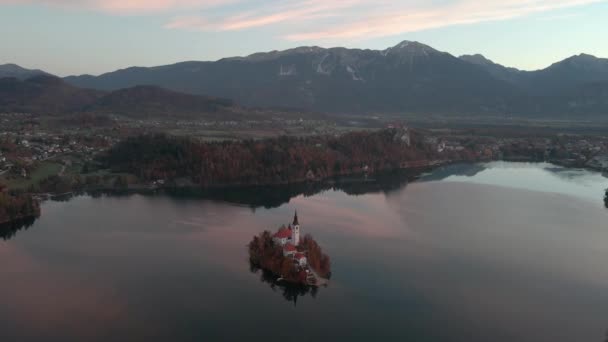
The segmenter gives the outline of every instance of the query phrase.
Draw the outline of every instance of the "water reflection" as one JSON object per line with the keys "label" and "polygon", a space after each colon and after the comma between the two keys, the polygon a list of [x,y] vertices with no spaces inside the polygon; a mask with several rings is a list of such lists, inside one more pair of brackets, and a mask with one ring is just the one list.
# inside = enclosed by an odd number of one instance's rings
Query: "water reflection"
{"label": "water reflection", "polygon": [[0,226],[0,238],[6,241],[14,237],[19,231],[29,229],[33,225],[36,220],[36,217],[29,217],[2,224]]}
{"label": "water reflection", "polygon": [[473,177],[483,171],[487,169],[487,164],[482,164],[461,163],[457,164],[453,164],[444,166],[437,169],[420,177],[419,181],[440,181],[453,176],[460,176]]}
{"label": "water reflection", "polygon": [[[277,208],[290,202],[293,198],[301,196],[310,197],[326,191],[340,191],[350,195],[361,195],[373,193],[382,193],[387,194],[405,187],[411,181],[418,177],[421,171],[412,171],[398,170],[390,172],[385,172],[369,177],[363,175],[350,177],[344,177],[331,179],[320,182],[310,182],[270,186],[253,186],[226,188],[204,189],[191,187],[187,188],[165,189],[161,191],[153,191],[138,193],[147,196],[168,196],[178,200],[191,199],[204,199],[247,206],[253,209],[263,208],[268,209]],[[95,198],[105,195],[116,196],[128,196],[133,194],[122,192],[97,192],[88,194]]]}
{"label": "water reflection", "polygon": [[293,302],[294,306],[297,306],[298,297],[303,297],[309,295],[313,298],[316,298],[319,288],[319,287],[308,286],[300,284],[290,283],[282,281],[277,281],[277,277],[271,272],[260,268],[250,261],[250,269],[251,273],[258,274],[260,275],[260,281],[268,285],[275,292],[279,291],[284,299],[289,302]]}
{"label": "water reflection", "polygon": [[451,165],[437,170],[427,176],[421,177],[420,181],[439,181],[471,183],[498,186],[533,191],[566,195],[585,199],[601,205],[604,196],[603,189],[608,188],[608,179],[600,173],[582,169],[567,168],[548,163],[523,163],[501,162],[492,162],[472,165],[467,164],[459,165]]}
{"label": "water reflection", "polygon": [[[37,227],[0,245],[0,341],[212,341],[271,340],[290,341],[330,340],[365,341],[462,341],[473,342],[604,341],[608,308],[608,273],[605,268],[608,212],[600,202],[585,201],[586,186],[572,187],[583,192],[583,198],[519,189],[529,175],[547,177],[544,187],[559,188],[571,183],[538,166],[538,172],[522,165],[485,165],[467,182],[455,175],[444,177],[445,181],[413,182],[397,177],[390,181],[328,184],[333,191],[308,186],[265,200],[246,194],[238,205],[215,201],[161,196],[78,196],[66,203],[49,201],[43,204],[44,215],[34,223]],[[290,287],[247,265],[246,245],[252,236],[293,214],[297,208],[303,229],[319,238],[332,254],[332,268],[335,273],[330,287],[318,289]],[[590,172],[575,179],[603,196],[603,181]],[[495,185],[504,183],[501,177],[514,180],[511,189],[478,184],[493,175]],[[275,209],[248,209],[284,201],[291,203]],[[306,197],[318,190],[325,192]]]}

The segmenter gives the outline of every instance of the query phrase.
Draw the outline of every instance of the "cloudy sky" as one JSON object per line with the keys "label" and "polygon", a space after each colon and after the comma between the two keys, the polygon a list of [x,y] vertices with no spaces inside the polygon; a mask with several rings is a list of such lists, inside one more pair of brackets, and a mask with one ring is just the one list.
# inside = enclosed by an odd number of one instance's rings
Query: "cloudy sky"
{"label": "cloudy sky", "polygon": [[224,57],[305,45],[334,46],[381,49],[394,45],[403,40],[416,40],[453,54],[481,53],[501,64],[529,70],[543,68],[556,61],[582,52],[608,58],[608,0],[313,0],[0,0],[0,63],[16,63],[29,68],[40,68],[59,75],[90,73],[97,74],[131,66],[152,66],[187,60],[214,60]]}

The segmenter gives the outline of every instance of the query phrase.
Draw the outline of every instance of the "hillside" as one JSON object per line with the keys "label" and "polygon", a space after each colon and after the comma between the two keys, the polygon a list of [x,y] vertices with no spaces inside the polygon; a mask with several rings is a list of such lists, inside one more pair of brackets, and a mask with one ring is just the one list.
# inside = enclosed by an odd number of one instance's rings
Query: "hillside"
{"label": "hillside", "polygon": [[140,118],[181,117],[193,117],[200,115],[218,113],[227,108],[233,105],[232,101],[223,99],[179,93],[154,86],[138,86],[130,88],[122,89],[109,93],[84,109],[85,111],[90,112],[112,114],[118,114],[127,116]]}
{"label": "hillside", "polygon": [[105,93],[97,90],[83,89],[72,86],[66,83],[59,78],[53,76],[41,75],[22,81],[16,78],[0,78],[0,112],[24,112],[36,114],[57,114],[80,111],[84,107],[93,103],[102,97]]}
{"label": "hillside", "polygon": [[0,78],[13,77],[22,80],[36,76],[45,75],[49,76],[51,75],[41,70],[35,69],[27,69],[19,66],[15,64],[0,64]]}
{"label": "hillside", "polygon": [[469,63],[474,64],[480,67],[497,79],[505,81],[510,83],[516,86],[521,86],[524,82],[527,72],[519,70],[515,68],[506,67],[502,65],[496,63],[488,59],[484,56],[480,54],[476,54],[472,55],[464,55],[459,57],[460,59]]}
{"label": "hillside", "polygon": [[498,79],[506,81],[513,85],[518,87],[533,95],[543,95],[547,96],[556,95],[561,95],[566,92],[575,90],[586,85],[604,81],[608,81],[608,59],[602,58],[598,58],[592,55],[582,54],[570,57],[562,61],[555,63],[544,69],[533,71],[522,71],[515,68],[511,68],[503,66],[492,61],[479,54],[475,55],[466,55],[459,57],[463,60],[479,66]]}
{"label": "hillside", "polygon": [[140,86],[109,92],[73,87],[58,77],[42,75],[21,81],[15,78],[0,78],[0,112],[23,112],[42,115],[49,115],[79,113],[116,114],[134,118],[148,118],[173,117],[177,118],[218,117],[225,114],[225,111],[234,107],[232,101],[228,100],[203,96],[178,93],[153,86]]}

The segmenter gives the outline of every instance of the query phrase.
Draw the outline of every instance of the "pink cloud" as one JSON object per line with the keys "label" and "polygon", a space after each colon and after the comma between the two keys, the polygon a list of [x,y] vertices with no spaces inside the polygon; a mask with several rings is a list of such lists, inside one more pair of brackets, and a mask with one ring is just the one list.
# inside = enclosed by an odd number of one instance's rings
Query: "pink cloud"
{"label": "pink cloud", "polygon": [[[511,19],[538,13],[601,2],[606,0],[490,0],[481,2],[472,0],[454,0],[431,5],[421,0],[400,1],[378,0],[357,0],[333,1],[310,0],[308,1],[287,1],[280,4],[267,5],[254,12],[244,12],[215,18],[194,16],[178,17],[168,23],[165,27],[171,29],[184,29],[206,31],[227,31],[242,30],[266,26],[275,26],[283,32],[282,38],[294,41],[358,40],[450,26]],[[323,19],[332,17],[331,22]]]}
{"label": "pink cloud", "polygon": [[464,0],[454,2],[447,5],[423,8],[409,7],[401,4],[385,6],[374,12],[345,21],[349,24],[341,25],[332,25],[321,29],[289,34],[284,36],[287,40],[296,41],[303,41],[337,39],[355,39],[387,36],[455,25],[471,24],[481,22],[505,20],[548,11],[600,2],[604,0],[525,0],[483,1]]}
{"label": "pink cloud", "polygon": [[96,10],[113,14],[142,14],[158,12],[175,11],[197,8],[207,8],[231,4],[239,0],[84,0],[80,1],[70,0],[0,0],[0,5],[4,4],[15,5],[39,5],[52,6],[69,9],[73,9]]}
{"label": "pink cloud", "polygon": [[175,18],[164,27],[171,29],[185,29],[205,31],[231,31],[240,30],[289,22],[291,23],[295,22],[310,21],[322,18],[337,16],[337,11],[347,9],[365,2],[360,0],[345,0],[338,2],[330,1],[311,0],[298,2],[293,1],[286,4],[274,4],[271,6],[265,6],[255,11],[244,12],[229,16],[212,19],[198,16],[188,16]]}
{"label": "pink cloud", "polygon": [[275,2],[263,2],[258,0],[59,0],[0,0],[0,4],[28,4],[54,6],[75,9],[94,10],[112,14],[167,14],[174,17],[163,26],[168,29],[179,29],[210,32],[235,31],[266,27],[272,27],[279,36],[290,41],[332,41],[359,40],[450,26],[511,19],[554,10],[607,1],[603,0],[450,0],[433,3],[422,0],[286,0]]}

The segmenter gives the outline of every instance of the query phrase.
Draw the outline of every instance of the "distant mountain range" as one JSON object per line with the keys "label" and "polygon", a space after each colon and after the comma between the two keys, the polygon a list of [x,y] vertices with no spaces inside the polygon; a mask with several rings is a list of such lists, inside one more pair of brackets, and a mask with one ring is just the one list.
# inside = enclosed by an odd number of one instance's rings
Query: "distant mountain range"
{"label": "distant mountain range", "polygon": [[36,114],[60,114],[81,113],[114,114],[129,116],[135,118],[152,118],[166,117],[181,118],[204,117],[219,117],[226,114],[235,115],[232,101],[228,100],[197,95],[183,94],[153,86],[139,86],[117,90],[112,92],[74,87],[58,77],[47,75],[39,75],[23,80],[15,78],[0,78],[0,112],[26,112]]}
{"label": "distant mountain range", "polygon": [[[245,57],[226,58],[213,62],[186,62],[150,68],[133,67],[96,76],[86,75],[65,77],[65,81],[75,87],[111,91],[143,85],[157,86],[177,92],[231,99],[240,104],[248,106],[297,108],[337,113],[390,113],[502,115],[558,117],[590,117],[608,114],[608,60],[584,54],[572,57],[537,71],[522,71],[497,64],[480,55],[453,56],[417,42],[406,41],[385,50],[369,50],[338,48],[302,47],[289,50],[255,54]],[[123,105],[128,103],[123,96]]]}
{"label": "distant mountain range", "polygon": [[35,70],[23,68],[15,64],[0,64],[0,78],[13,77],[21,80],[41,75],[50,75],[42,70]]}
{"label": "distant mountain range", "polygon": [[459,57],[463,60],[477,65],[481,67],[493,76],[498,79],[506,81],[531,93],[537,95],[562,95],[567,92],[573,91],[582,86],[604,81],[608,81],[608,59],[604,59],[585,54],[574,56],[553,64],[545,69],[534,71],[523,71],[513,68],[509,68],[493,62],[478,54],[479,55],[466,55]]}
{"label": "distant mountain range", "polygon": [[230,98],[243,105],[286,107],[335,112],[388,112],[419,111],[462,112],[474,108],[488,111],[504,107],[503,97],[514,96],[518,91],[505,82],[494,78],[481,68],[422,44],[405,42],[387,50],[379,51],[338,48],[328,49],[309,47],[255,54],[248,57],[223,59],[216,62],[187,62],[152,68],[128,68],[96,77],[88,76],[68,77],[65,81],[80,87],[111,90],[143,84],[151,84],[182,92]]}

